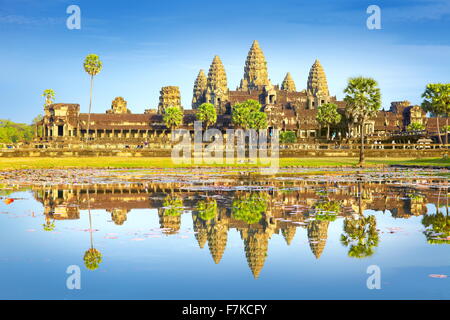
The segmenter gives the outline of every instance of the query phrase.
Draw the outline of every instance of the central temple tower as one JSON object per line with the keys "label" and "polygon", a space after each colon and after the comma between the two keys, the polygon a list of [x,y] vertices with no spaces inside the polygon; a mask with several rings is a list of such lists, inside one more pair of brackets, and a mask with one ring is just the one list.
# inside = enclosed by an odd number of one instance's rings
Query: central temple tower
{"label": "central temple tower", "polygon": [[268,86],[270,84],[268,76],[267,63],[264,55],[259,45],[258,41],[254,40],[252,45],[248,54],[245,65],[244,70],[244,76],[240,84],[239,90],[261,90],[264,86]]}
{"label": "central temple tower", "polygon": [[315,109],[322,104],[330,102],[330,96],[326,76],[323,68],[319,60],[316,59],[310,70],[308,78],[307,86],[308,104],[308,109]]}

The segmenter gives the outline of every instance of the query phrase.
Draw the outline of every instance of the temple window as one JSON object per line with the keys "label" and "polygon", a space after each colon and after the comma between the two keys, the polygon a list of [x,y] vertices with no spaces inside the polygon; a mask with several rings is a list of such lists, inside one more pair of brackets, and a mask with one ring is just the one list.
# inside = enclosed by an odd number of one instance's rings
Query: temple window
{"label": "temple window", "polygon": [[275,95],[269,95],[269,103],[273,104],[274,102],[275,104]]}

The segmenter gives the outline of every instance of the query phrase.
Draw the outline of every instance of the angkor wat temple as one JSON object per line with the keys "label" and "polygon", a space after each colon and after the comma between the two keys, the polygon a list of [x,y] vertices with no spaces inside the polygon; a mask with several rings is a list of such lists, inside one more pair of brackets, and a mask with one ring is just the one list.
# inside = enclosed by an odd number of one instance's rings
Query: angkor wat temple
{"label": "angkor wat temple", "polygon": [[[316,141],[326,136],[326,131],[316,120],[317,107],[325,103],[336,103],[344,119],[332,129],[336,136],[344,138],[348,136],[348,122],[345,117],[344,102],[338,100],[330,94],[324,69],[318,59],[314,62],[309,72],[306,89],[299,91],[290,73],[287,73],[281,85],[273,85],[270,81],[266,59],[257,41],[254,41],[246,59],[243,78],[235,91],[229,89],[225,68],[219,56],[215,56],[207,74],[201,69],[194,83],[192,103],[192,109],[184,109],[181,105],[180,89],[174,85],[161,88],[158,108],[148,109],[142,114],[133,114],[127,107],[127,102],[121,97],[115,98],[110,109],[103,114],[97,113],[91,114],[89,126],[87,113],[81,113],[79,104],[58,103],[45,106],[45,114],[43,120],[37,125],[43,129],[35,131],[40,135],[37,140],[54,142],[81,141],[87,137],[87,131],[89,127],[89,139],[99,144],[105,144],[117,142],[138,143],[145,141],[157,141],[171,130],[165,126],[163,119],[164,109],[170,106],[177,106],[183,109],[184,115],[182,128],[192,130],[197,107],[203,103],[212,103],[217,110],[218,118],[214,127],[221,129],[232,128],[231,117],[232,106],[248,99],[258,100],[268,117],[269,129],[274,129],[294,131],[300,141]],[[365,129],[369,139],[386,140],[396,134],[403,132],[410,123],[415,122],[425,125],[427,132],[432,135],[436,130],[436,121],[430,121],[420,107],[411,105],[408,101],[392,102],[390,110],[380,110],[375,118],[367,122]],[[353,134],[358,135],[357,128],[353,128]]]}

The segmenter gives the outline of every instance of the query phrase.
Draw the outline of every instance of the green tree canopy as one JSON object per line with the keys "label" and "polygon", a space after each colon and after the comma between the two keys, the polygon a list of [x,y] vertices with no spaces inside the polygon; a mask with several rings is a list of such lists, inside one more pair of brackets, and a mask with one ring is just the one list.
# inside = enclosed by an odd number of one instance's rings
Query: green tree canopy
{"label": "green tree canopy", "polygon": [[217,119],[217,113],[215,108],[213,104],[209,103],[203,103],[198,107],[196,115],[197,120],[204,122],[206,127],[208,127],[216,123]]}
{"label": "green tree canopy", "polygon": [[378,246],[379,236],[376,226],[376,217],[372,215],[367,217],[359,216],[358,219],[350,218],[346,218],[344,221],[344,232],[341,236],[341,242],[344,246],[349,247],[348,256],[356,258],[363,258],[371,256],[374,252],[374,248]]}
{"label": "green tree canopy", "polygon": [[330,137],[330,126],[335,125],[341,122],[341,120],[342,116],[338,113],[337,108],[339,107],[335,104],[331,103],[325,103],[327,104],[323,104],[318,107],[318,111],[316,116],[316,120],[323,126],[327,127],[327,138],[329,141]]}
{"label": "green tree canopy", "polygon": [[97,54],[90,54],[86,56],[86,57],[83,65],[85,70],[90,76],[94,76],[98,74],[102,69],[102,62]]}
{"label": "green tree canopy", "polygon": [[315,212],[315,218],[318,220],[334,221],[339,213],[341,212],[341,206],[342,206],[341,202],[337,201],[331,201],[327,199],[324,201],[322,200],[317,202],[314,206]]}
{"label": "green tree canopy", "polygon": [[169,195],[165,198],[163,205],[164,207],[164,215],[169,216],[178,216],[182,214],[183,212],[183,202],[181,198],[177,196],[173,196]]}
{"label": "green tree canopy", "polygon": [[245,222],[249,224],[258,223],[261,219],[263,214],[267,209],[267,195],[260,193],[247,193],[242,196],[240,196],[233,200],[232,207],[232,214],[234,218]]}
{"label": "green tree canopy", "polygon": [[268,125],[267,116],[264,112],[261,112],[261,104],[254,100],[250,99],[238,104],[234,105],[232,109],[232,121],[234,125],[239,126],[245,129],[266,129]]}
{"label": "green tree canopy", "polygon": [[279,137],[280,143],[293,143],[297,142],[297,137],[294,131],[281,131]]}
{"label": "green tree canopy", "polygon": [[101,252],[94,248],[91,248],[86,251],[83,259],[84,261],[85,267],[90,270],[96,270],[99,266],[99,265],[102,261],[102,256]]}
{"label": "green tree canopy", "polygon": [[217,201],[213,199],[209,199],[211,200],[205,200],[199,201],[197,207],[198,215],[202,220],[207,221],[215,218],[216,217],[218,212]]}
{"label": "green tree canopy", "polygon": [[87,73],[91,76],[90,87],[90,97],[88,115],[87,130],[86,141],[89,137],[90,119],[91,114],[92,102],[93,80],[95,75],[97,75],[102,69],[102,63],[98,55],[94,54],[90,54],[86,56],[86,57],[83,65],[86,72]]}
{"label": "green tree canopy", "polygon": [[28,142],[33,140],[34,134],[34,126],[32,125],[17,123],[7,120],[0,120],[0,143],[9,143]]}
{"label": "green tree canopy", "polygon": [[424,225],[425,229],[424,233],[426,237],[428,242],[432,244],[450,244],[450,218],[448,215],[444,215],[441,211],[431,215],[425,215],[422,219],[422,224]]}
{"label": "green tree canopy", "polygon": [[42,96],[46,98],[44,106],[47,106],[53,103],[55,96],[55,91],[52,89],[46,89],[45,91],[44,89]]}
{"label": "green tree canopy", "polygon": [[425,126],[421,123],[417,122],[414,122],[410,123],[407,127],[407,131],[421,131],[425,129]]}
{"label": "green tree canopy", "polygon": [[173,130],[174,129],[182,124],[183,118],[183,113],[181,109],[179,107],[175,106],[168,106],[164,111],[163,121],[167,127]]}
{"label": "green tree canopy", "polygon": [[376,116],[381,106],[381,95],[380,90],[378,87],[378,83],[372,78],[357,77],[349,79],[348,84],[344,91],[346,95],[344,99],[346,106],[346,115],[347,113],[352,120],[353,118],[354,123],[360,126],[361,134],[360,164],[364,164],[364,127],[367,120]]}
{"label": "green tree canopy", "polygon": [[[424,111],[433,113],[436,117],[437,127],[439,140],[442,145],[442,139],[440,134],[439,123],[439,117],[444,115],[447,119],[446,127],[448,128],[448,119],[450,112],[450,84],[444,84],[438,83],[436,84],[428,84],[422,96],[423,100],[422,107]],[[448,144],[448,131],[446,131],[446,144]]]}

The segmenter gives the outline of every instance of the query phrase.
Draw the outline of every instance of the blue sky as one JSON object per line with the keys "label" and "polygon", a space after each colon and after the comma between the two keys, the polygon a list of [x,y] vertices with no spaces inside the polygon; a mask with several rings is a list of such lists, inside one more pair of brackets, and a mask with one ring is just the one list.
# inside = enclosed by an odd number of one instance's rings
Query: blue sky
{"label": "blue sky", "polygon": [[[245,58],[253,40],[258,39],[268,61],[269,75],[274,84],[281,83],[286,72],[291,72],[298,89],[305,89],[309,69],[316,58],[320,59],[327,75],[331,94],[342,100],[347,78],[360,75],[373,77],[379,82],[383,98],[383,107],[387,108],[391,101],[406,100],[420,104],[420,95],[428,82],[450,82],[450,0],[336,1],[263,1],[151,1],[0,0],[0,58],[2,69],[0,77],[1,107],[0,118],[29,123],[37,114],[42,113],[43,99],[40,95],[44,89],[51,88],[56,90],[56,102],[79,103],[82,111],[87,111],[89,99],[89,79],[81,64],[88,53],[97,53],[105,64],[102,72],[95,78],[93,111],[101,113],[108,109],[116,96],[123,96],[134,114],[157,106],[160,87],[167,85],[178,85],[181,90],[183,107],[190,108],[193,84],[199,69],[208,69],[214,55],[220,56],[227,72],[229,89],[235,89],[242,77]],[[66,29],[66,8],[73,3],[81,7],[81,30]],[[382,30],[368,30],[366,26],[367,7],[373,4],[381,7]]]}

